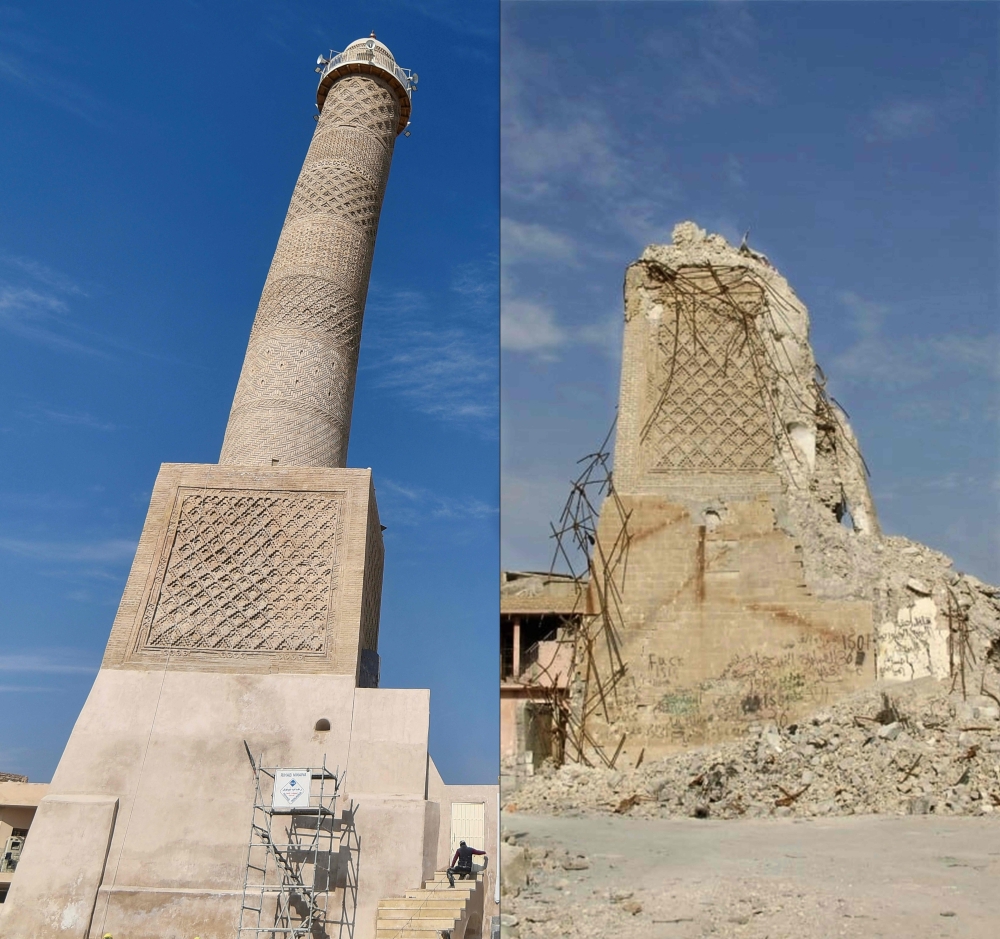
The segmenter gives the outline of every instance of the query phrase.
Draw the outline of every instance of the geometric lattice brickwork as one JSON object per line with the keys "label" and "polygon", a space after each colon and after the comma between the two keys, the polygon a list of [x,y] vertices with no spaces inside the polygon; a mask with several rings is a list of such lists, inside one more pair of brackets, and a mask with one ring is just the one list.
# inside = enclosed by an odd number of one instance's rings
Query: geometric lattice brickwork
{"label": "geometric lattice brickwork", "polygon": [[146,649],[230,652],[324,652],[333,593],[341,498],[332,493],[276,493],[256,491],[212,490],[184,494],[168,531],[168,546],[142,625],[143,645]]}
{"label": "geometric lattice brickwork", "polygon": [[400,116],[400,100],[387,83],[371,75],[347,75],[336,80],[330,89],[294,191],[260,301],[225,436],[220,463],[242,465],[345,466],[363,315],[378,223]]}
{"label": "geometric lattice brickwork", "polygon": [[757,285],[740,280],[721,284],[698,273],[663,286],[662,316],[652,332],[648,353],[645,423],[643,430],[643,462],[649,471],[669,473],[741,473],[767,471],[773,467],[774,441],[768,399],[773,376],[753,319],[763,311],[763,295]]}

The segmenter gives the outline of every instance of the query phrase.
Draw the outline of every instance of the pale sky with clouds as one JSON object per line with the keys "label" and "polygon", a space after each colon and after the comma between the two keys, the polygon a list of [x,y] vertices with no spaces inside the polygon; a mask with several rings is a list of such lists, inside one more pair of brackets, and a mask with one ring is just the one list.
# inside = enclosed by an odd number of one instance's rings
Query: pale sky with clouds
{"label": "pale sky with clouds", "polygon": [[950,554],[960,569],[1000,582],[1000,501],[998,237],[998,6],[980,3],[670,2],[505,2],[501,5],[502,137],[502,563],[509,568],[545,569],[552,557],[547,524],[561,509],[577,459],[597,447],[613,420],[618,397],[623,272],[649,242],[668,241],[672,226],[686,218],[737,243],[749,227],[751,246],[766,253],[810,309],[814,349],[832,392],[848,411],[872,474],[872,488],[885,530],[914,537]]}

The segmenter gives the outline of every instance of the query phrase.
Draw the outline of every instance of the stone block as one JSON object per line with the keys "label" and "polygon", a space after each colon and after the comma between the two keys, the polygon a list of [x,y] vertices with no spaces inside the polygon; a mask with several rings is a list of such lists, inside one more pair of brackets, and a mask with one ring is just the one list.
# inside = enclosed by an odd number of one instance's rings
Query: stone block
{"label": "stone block", "polygon": [[528,883],[528,862],[526,852],[524,847],[504,842],[500,845],[501,859],[501,895],[506,896],[516,896]]}
{"label": "stone block", "polygon": [[31,827],[31,837],[26,840],[17,876],[12,883],[0,922],[0,928],[5,939],[86,939],[94,916],[97,891],[103,877],[120,802],[112,795],[57,794],[45,797],[40,804]]}

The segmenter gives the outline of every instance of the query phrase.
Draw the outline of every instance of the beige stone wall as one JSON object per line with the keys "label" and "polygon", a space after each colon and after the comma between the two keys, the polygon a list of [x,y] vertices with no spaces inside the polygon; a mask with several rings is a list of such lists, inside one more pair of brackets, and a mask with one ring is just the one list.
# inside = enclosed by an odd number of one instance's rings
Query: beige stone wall
{"label": "beige stone wall", "polygon": [[519,713],[523,705],[523,699],[512,694],[501,693],[500,700],[500,759],[505,760],[515,757],[518,753],[518,727]]}
{"label": "beige stone wall", "polygon": [[[439,807],[427,798],[429,691],[356,689],[352,676],[305,674],[246,674],[102,667],[37,815],[8,902],[1,907],[0,932],[6,939],[99,939],[105,932],[137,939],[233,937],[239,912],[252,812],[254,778],[243,744],[270,766],[318,766],[324,761],[345,775],[340,809],[353,805],[362,847],[355,939],[373,939],[378,899],[418,888],[428,873],[427,843],[438,845]],[[329,732],[314,730],[320,717],[330,720]]]}
{"label": "beige stone wall", "polygon": [[[496,878],[499,871],[499,852],[498,809],[499,785],[448,785],[444,783],[433,761],[428,759],[428,799],[439,805],[441,822],[437,837],[435,867],[439,870],[446,869],[450,863],[452,854],[450,847],[451,834],[450,825],[452,802],[482,802],[484,806],[485,836],[486,842],[484,848],[489,858],[484,879],[483,909],[479,912],[484,929],[482,935],[487,938],[490,918],[500,912],[495,897]],[[466,935],[475,934],[474,930]]]}
{"label": "beige stone wall", "polygon": [[[866,602],[817,600],[806,587],[796,542],[775,525],[775,513],[767,497],[728,503],[720,520],[709,527],[703,518],[692,518],[687,508],[656,496],[622,496],[632,538],[623,590],[625,622],[619,636],[627,671],[608,727],[597,714],[592,730],[612,753],[625,733],[622,761],[636,760],[644,748],[647,758],[684,746],[725,739],[741,734],[748,723],[765,720],[789,721],[875,679],[871,643],[871,606]],[[621,522],[608,510],[602,517],[598,538],[613,539]]]}
{"label": "beige stone wall", "polygon": [[259,305],[219,460],[225,464],[345,467],[362,322],[377,228],[399,121],[400,101],[395,90],[379,76],[355,74],[339,78],[329,91],[291,201]]}
{"label": "beige stone wall", "polygon": [[20,809],[20,808],[37,806],[48,790],[48,784],[10,781],[0,781],[0,817],[6,818],[6,812]]}
{"label": "beige stone wall", "polygon": [[163,464],[157,478],[142,535],[105,654],[104,667],[192,669],[252,672],[327,672],[357,677],[361,648],[377,649],[383,547],[370,470],[276,467],[233,467],[191,464]]}

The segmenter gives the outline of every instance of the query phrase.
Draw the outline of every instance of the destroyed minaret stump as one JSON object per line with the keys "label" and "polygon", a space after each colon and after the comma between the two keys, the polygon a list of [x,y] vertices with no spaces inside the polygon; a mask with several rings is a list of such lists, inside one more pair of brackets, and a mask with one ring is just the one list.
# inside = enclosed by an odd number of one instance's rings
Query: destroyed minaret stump
{"label": "destroyed minaret stump", "polygon": [[[375,939],[379,899],[419,888],[447,858],[451,789],[442,783],[428,754],[429,692],[425,689],[379,689],[378,643],[383,544],[371,470],[345,468],[361,324],[376,229],[395,138],[407,125],[413,79],[372,36],[321,62],[319,119],[260,301],[219,464],[162,464],[101,667],[31,828],[0,922],[3,939],[98,939],[106,933],[136,939],[236,936],[250,861],[247,847],[256,790],[249,752],[265,767],[339,767],[341,816],[331,821],[346,840],[324,860],[330,902],[325,934]],[[497,796],[468,786],[464,794],[481,802]],[[311,930],[280,929],[281,935],[304,936]]]}
{"label": "destroyed minaret stump", "polygon": [[[738,737],[749,722],[791,720],[875,679],[871,603],[846,590],[830,597],[806,579],[801,516],[818,515],[817,527],[849,537],[839,519],[850,516],[853,539],[878,539],[879,527],[860,455],[847,419],[825,393],[810,346],[808,311],[767,258],[745,246],[738,248],[688,222],[676,225],[670,245],[650,245],[626,273],[622,369],[614,464],[615,499],[604,502],[597,537],[602,546],[627,544],[627,558],[614,576],[621,618],[616,639],[625,670],[614,700],[595,715],[587,730],[609,756],[619,750],[623,761],[655,757],[676,747]],[[597,570],[591,584],[600,585],[602,572]]]}
{"label": "destroyed minaret stump", "polygon": [[412,77],[398,66],[389,50],[373,37],[353,44],[333,60],[325,62],[317,95],[318,123],[295,189],[262,294],[223,443],[220,464],[344,467],[346,462],[361,330],[376,234],[396,137],[408,124]]}

